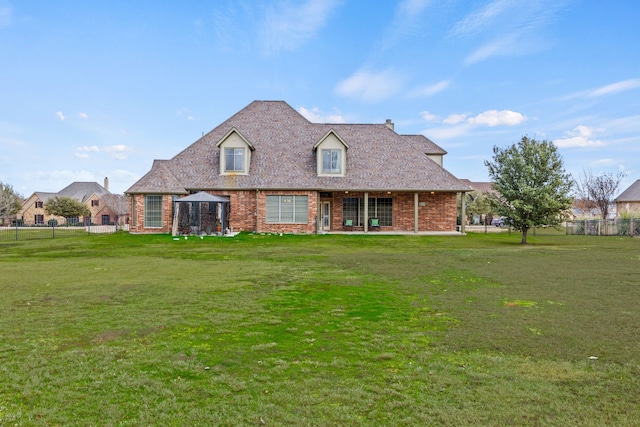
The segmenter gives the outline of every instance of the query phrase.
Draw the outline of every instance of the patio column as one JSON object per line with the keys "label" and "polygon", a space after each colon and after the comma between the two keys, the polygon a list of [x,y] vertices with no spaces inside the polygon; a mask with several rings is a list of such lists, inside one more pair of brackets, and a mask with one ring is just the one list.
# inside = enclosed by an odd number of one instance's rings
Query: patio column
{"label": "patio column", "polygon": [[466,218],[466,192],[462,192],[461,195],[461,228],[460,230],[462,234],[465,234]]}
{"label": "patio column", "polygon": [[368,192],[365,192],[364,195],[364,232],[367,233],[368,231]]}
{"label": "patio column", "polygon": [[419,229],[419,193],[415,191],[414,196],[414,233],[418,233]]}

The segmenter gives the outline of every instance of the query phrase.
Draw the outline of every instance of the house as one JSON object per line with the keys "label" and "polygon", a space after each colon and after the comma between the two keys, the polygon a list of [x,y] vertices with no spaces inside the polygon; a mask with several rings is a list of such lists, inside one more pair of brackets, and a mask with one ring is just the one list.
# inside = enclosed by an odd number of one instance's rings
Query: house
{"label": "house", "polygon": [[78,218],[78,221],[85,223],[89,221],[100,224],[109,224],[113,222],[115,217],[107,205],[103,202],[102,198],[106,195],[112,194],[108,191],[108,178],[105,178],[103,186],[95,182],[74,182],[63,189],[56,193],[48,192],[35,192],[24,201],[22,208],[17,215],[17,219],[21,221],[24,225],[48,225],[49,221],[55,219],[58,224],[65,224],[65,218],[57,217],[46,214],[45,210],[45,206],[48,200],[56,196],[69,197],[79,201],[87,206],[91,213],[90,218]]}
{"label": "house", "polygon": [[640,178],[632,184],[617,197],[614,201],[617,208],[617,214],[619,215],[640,216]]}
{"label": "house", "polygon": [[[381,124],[313,124],[283,101],[254,101],[169,160],[155,160],[150,171],[125,192],[131,199],[130,233],[176,233],[176,221],[183,217],[188,226],[192,216],[213,215],[225,230],[240,231],[301,233],[380,230],[412,232],[435,231],[455,231],[457,218],[456,194],[472,190],[442,167],[442,158],[446,152],[422,135],[399,135],[390,120]],[[199,201],[198,207],[187,216],[176,209],[182,198],[199,192],[222,197],[216,202]]]}

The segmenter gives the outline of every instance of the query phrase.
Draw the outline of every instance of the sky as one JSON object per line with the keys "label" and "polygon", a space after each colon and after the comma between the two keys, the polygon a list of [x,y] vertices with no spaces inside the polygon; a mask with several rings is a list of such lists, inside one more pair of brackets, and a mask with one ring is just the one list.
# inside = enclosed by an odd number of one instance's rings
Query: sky
{"label": "sky", "polygon": [[102,182],[108,176],[110,192],[123,193],[149,170],[154,159],[169,159],[254,100],[283,100],[314,123],[382,123],[391,118],[399,134],[423,134],[447,151],[443,166],[458,178],[489,181],[485,161],[493,159],[493,147],[507,148],[525,136],[554,142],[563,158],[565,169],[577,179],[586,172],[626,174],[620,192],[640,177],[640,4],[635,0],[423,0],[383,1],[315,0],[164,1],[0,0],[0,180],[25,197],[37,191],[57,192],[75,180]]}

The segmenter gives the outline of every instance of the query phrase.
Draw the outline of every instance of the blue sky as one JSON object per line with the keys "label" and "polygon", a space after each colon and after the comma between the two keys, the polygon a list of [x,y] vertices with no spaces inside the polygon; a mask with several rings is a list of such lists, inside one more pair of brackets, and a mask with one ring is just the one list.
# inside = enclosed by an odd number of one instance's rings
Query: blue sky
{"label": "blue sky", "polygon": [[525,135],[556,142],[568,171],[577,177],[588,167],[595,173],[624,171],[627,175],[622,189],[640,177],[640,3],[634,0],[605,2],[596,0],[414,0],[377,2],[340,0],[226,1],[70,1],[0,0],[0,180],[26,196],[36,191],[58,191],[73,181],[97,181],[109,176],[111,192],[123,192],[150,169],[153,159],[168,159],[254,100],[283,100],[314,122],[381,123],[392,118],[399,134],[423,134],[448,151],[444,166],[456,176],[482,182],[488,180],[484,161],[492,158],[492,146],[507,147]]}

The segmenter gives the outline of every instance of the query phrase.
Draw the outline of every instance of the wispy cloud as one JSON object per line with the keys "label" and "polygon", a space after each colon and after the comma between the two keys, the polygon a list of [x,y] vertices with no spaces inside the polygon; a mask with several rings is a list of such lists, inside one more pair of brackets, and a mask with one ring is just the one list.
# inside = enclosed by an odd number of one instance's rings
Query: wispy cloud
{"label": "wispy cloud", "polygon": [[60,120],[60,121],[64,121],[66,118],[61,111],[59,111],[55,113],[56,115]]}
{"label": "wispy cloud", "polygon": [[635,89],[640,88],[640,78],[636,78],[617,82],[590,91],[585,95],[588,97],[595,97],[604,96]]}
{"label": "wispy cloud", "polygon": [[541,0],[494,0],[479,10],[471,13],[456,23],[449,35],[455,38],[465,38],[480,41],[481,45],[468,55],[464,62],[469,65],[482,61],[494,56],[517,55],[526,54],[544,49],[548,44],[544,39],[543,27],[553,21],[561,8],[563,1]]}
{"label": "wispy cloud", "polygon": [[404,82],[403,77],[393,69],[389,69],[378,71],[372,71],[361,69],[353,75],[339,83],[336,88],[336,93],[342,96],[361,99],[366,102],[379,102],[390,98],[397,94],[402,87]]}
{"label": "wispy cloud", "polygon": [[581,125],[574,128],[572,132],[567,132],[567,138],[558,139],[553,141],[556,146],[562,148],[589,147],[594,147],[605,146],[606,144],[599,140],[593,139],[596,132],[601,131],[601,129],[596,129],[586,126]]}
{"label": "wispy cloud", "polygon": [[450,86],[451,82],[450,80],[443,80],[434,84],[420,87],[414,89],[409,93],[409,97],[413,98],[426,97],[430,97],[435,95],[445,90]]}
{"label": "wispy cloud", "polygon": [[437,115],[433,114],[428,111],[422,111],[420,114],[423,120],[427,122],[435,122],[439,121],[439,117]]}
{"label": "wispy cloud", "polygon": [[264,52],[269,55],[282,51],[289,51],[294,50],[315,36],[318,31],[324,26],[330,14],[342,1],[336,0],[308,0],[301,3],[279,3],[268,8],[265,15],[261,31],[262,39],[264,46]]}
{"label": "wispy cloud", "polygon": [[315,107],[308,109],[304,107],[299,107],[298,112],[311,122],[316,123],[345,123],[345,119],[342,115],[335,113],[328,113],[322,112],[319,108]]}
{"label": "wispy cloud", "polygon": [[78,112],[78,116],[82,119],[88,119],[88,114],[84,112],[80,112],[79,114]]}
{"label": "wispy cloud", "polygon": [[99,147],[95,145],[89,146],[85,146],[77,147],[74,155],[78,158],[89,158],[91,155],[91,153],[98,153],[102,152],[111,155],[114,159],[121,160],[125,160],[128,153],[133,152],[133,148],[122,144],[109,146]]}

